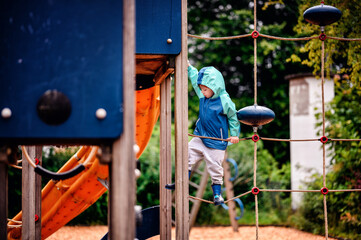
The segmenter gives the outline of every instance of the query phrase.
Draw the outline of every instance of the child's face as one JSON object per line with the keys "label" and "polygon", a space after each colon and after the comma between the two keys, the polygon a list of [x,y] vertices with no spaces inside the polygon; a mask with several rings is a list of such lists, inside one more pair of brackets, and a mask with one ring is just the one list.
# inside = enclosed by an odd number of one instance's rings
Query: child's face
{"label": "child's face", "polygon": [[207,98],[211,98],[213,96],[214,92],[209,88],[205,86],[200,84],[199,86],[203,95]]}

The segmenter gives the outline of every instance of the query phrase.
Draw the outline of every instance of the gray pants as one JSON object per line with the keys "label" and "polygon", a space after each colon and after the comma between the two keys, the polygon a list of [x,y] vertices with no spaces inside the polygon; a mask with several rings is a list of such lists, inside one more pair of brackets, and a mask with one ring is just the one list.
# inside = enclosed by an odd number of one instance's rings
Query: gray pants
{"label": "gray pants", "polygon": [[193,166],[202,159],[204,159],[206,163],[206,167],[208,172],[211,176],[212,184],[218,184],[223,185],[223,170],[222,163],[224,159],[225,154],[225,150],[221,150],[209,148],[205,146],[200,138],[195,137],[188,143],[188,166],[189,164],[188,170],[191,171]]}

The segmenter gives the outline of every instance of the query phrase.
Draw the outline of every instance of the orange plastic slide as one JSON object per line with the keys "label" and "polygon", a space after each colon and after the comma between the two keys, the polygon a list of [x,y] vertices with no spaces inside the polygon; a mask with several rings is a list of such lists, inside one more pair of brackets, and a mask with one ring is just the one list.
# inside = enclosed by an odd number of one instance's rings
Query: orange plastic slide
{"label": "orange plastic slide", "polygon": [[[100,179],[104,180],[108,178],[108,166],[100,164],[96,155],[99,148],[95,146],[83,146],[78,151],[58,172],[65,172],[75,167],[80,163],[85,163],[85,170],[79,174],[69,179],[56,181],[51,180],[42,190],[42,217],[41,221],[42,227],[41,234],[41,238],[45,239],[81,213],[98,200],[101,195],[106,192],[106,188],[97,180]],[[159,116],[160,111],[159,90],[159,86],[156,86],[143,90],[136,91],[136,141],[140,149],[136,156],[138,158],[142,154],[150,139],[155,124]],[[17,226],[23,217],[21,212],[8,223],[8,240],[12,240],[21,239],[21,226]]]}

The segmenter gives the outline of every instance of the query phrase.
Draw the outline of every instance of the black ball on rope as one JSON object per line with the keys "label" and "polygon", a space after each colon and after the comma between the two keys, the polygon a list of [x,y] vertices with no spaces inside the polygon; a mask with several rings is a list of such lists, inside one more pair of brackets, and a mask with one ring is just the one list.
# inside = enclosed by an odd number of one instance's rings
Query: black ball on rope
{"label": "black ball on rope", "polygon": [[323,26],[329,25],[339,20],[340,19],[342,14],[340,10],[335,7],[327,5],[321,4],[322,5],[315,6],[307,9],[303,14],[304,19],[308,22],[312,24]]}
{"label": "black ball on rope", "polygon": [[263,125],[264,125],[272,121],[275,117],[275,113],[270,109],[266,107],[255,104],[255,105],[245,107],[241,109],[237,112],[237,117],[240,122],[253,127],[257,127]]}

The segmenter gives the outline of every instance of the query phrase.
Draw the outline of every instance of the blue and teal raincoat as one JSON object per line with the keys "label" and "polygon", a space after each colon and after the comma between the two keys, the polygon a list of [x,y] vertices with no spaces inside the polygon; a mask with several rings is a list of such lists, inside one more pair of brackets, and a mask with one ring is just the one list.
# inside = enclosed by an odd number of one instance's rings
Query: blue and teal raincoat
{"label": "blue and teal raincoat", "polygon": [[[199,107],[199,115],[194,132],[195,135],[219,138],[224,139],[228,139],[228,128],[230,131],[230,136],[238,136],[240,131],[240,124],[237,118],[235,105],[230,98],[228,93],[226,92],[224,80],[222,75],[218,70],[213,67],[204,67],[198,73],[198,70],[192,66],[188,66],[188,76],[196,93],[200,100]],[[210,148],[224,150],[227,148],[228,142],[202,138],[204,145]],[[205,98],[201,91],[199,84],[203,85],[211,89],[215,94],[210,98]]]}

